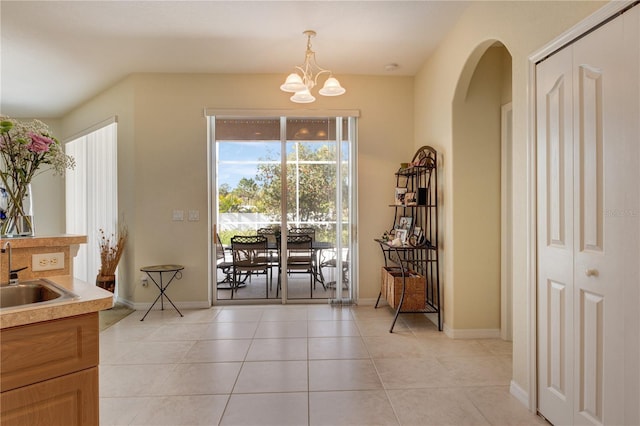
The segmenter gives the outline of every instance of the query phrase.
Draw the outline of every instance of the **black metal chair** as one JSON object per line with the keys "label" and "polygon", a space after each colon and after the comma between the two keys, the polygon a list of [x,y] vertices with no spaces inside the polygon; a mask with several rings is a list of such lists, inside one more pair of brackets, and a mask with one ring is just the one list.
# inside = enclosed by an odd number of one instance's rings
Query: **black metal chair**
{"label": "black metal chair", "polygon": [[224,247],[218,234],[215,235],[216,266],[224,275],[224,279],[217,281],[217,289],[231,289],[233,280],[232,273],[233,275],[233,262],[230,250]]}
{"label": "black metal chair", "polygon": [[245,274],[245,280],[253,275],[265,274],[265,277],[267,296],[270,282],[269,277],[270,266],[268,260],[268,245],[266,237],[260,235],[248,236],[241,235],[232,237],[231,242],[233,262],[233,281],[231,299],[238,287],[241,277]]}
{"label": "black metal chair", "polygon": [[[309,235],[312,239],[312,243],[316,241],[315,234],[317,229],[310,227],[291,227],[288,232],[289,235]],[[320,282],[325,290],[326,290],[324,283],[320,274],[320,270],[318,267],[318,260],[314,252],[314,256],[312,258],[314,274],[314,280],[313,284],[315,290],[315,283]]]}
{"label": "black metal chair", "polygon": [[279,265],[277,291],[277,297],[281,284],[281,273],[294,274],[309,274],[310,294],[310,298],[313,298],[313,286],[315,277],[313,260],[314,256],[312,245],[312,238],[308,235],[288,235],[287,240],[286,254],[282,254],[282,247],[280,237],[277,238],[277,244],[280,262]]}
{"label": "black metal chair", "polygon": [[[271,268],[277,268],[279,263],[278,257],[277,242],[277,236],[279,237],[280,233],[279,229],[271,227],[267,227],[263,228],[260,228],[256,231],[257,235],[261,235],[267,238],[268,244],[269,249],[267,255],[267,260]],[[271,276],[271,283],[272,281],[272,269],[270,270]]]}
{"label": "black metal chair", "polygon": [[[320,275],[322,279],[323,284],[325,281],[324,275],[322,271],[323,268],[338,268],[338,253],[334,248],[330,252],[332,257],[326,257],[321,260],[319,268]],[[341,262],[342,286],[343,290],[348,289],[349,277],[349,251],[343,249],[343,253],[346,252],[346,256],[342,256]],[[331,288],[335,288],[337,280],[333,280],[326,283],[326,287]],[[339,273],[336,269],[335,274]]]}
{"label": "black metal chair", "polygon": [[315,229],[311,227],[293,227],[289,229],[288,234],[291,235],[309,235],[312,239],[313,242],[315,239]]}

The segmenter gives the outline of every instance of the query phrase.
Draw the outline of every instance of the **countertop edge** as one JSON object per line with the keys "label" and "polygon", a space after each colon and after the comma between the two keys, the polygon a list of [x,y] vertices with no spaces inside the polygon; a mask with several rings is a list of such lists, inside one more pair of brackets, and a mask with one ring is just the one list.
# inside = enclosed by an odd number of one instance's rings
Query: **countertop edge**
{"label": "countertop edge", "polygon": [[37,306],[32,306],[26,305],[20,308],[5,310],[0,310],[0,329],[35,323],[94,312],[111,308],[113,305],[113,294],[92,284],[87,283],[69,276],[55,276],[45,278],[74,293],[79,296],[77,299]]}
{"label": "countertop edge", "polygon": [[11,245],[12,249],[38,247],[55,247],[68,245],[83,244],[87,243],[87,237],[84,235],[78,235],[65,234],[61,235],[41,236],[28,237],[0,238],[0,245],[9,242]]}

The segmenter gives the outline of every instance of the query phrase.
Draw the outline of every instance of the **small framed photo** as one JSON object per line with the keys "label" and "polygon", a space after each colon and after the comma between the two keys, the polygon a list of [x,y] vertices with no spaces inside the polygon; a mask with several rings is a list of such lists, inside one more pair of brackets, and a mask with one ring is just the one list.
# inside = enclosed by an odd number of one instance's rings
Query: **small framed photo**
{"label": "small framed photo", "polygon": [[408,206],[417,206],[417,194],[414,192],[407,192],[405,195],[405,205]]}
{"label": "small framed photo", "polygon": [[399,239],[403,245],[407,242],[407,239],[408,231],[403,229],[396,229],[395,234],[395,238]]}
{"label": "small framed photo", "polygon": [[405,205],[405,194],[407,193],[407,189],[403,187],[396,187],[395,190],[395,205]]}
{"label": "small framed photo", "polygon": [[411,229],[413,220],[413,217],[409,216],[404,216],[400,217],[398,222],[396,225],[396,229],[400,229],[404,230],[408,233]]}
{"label": "small framed photo", "polygon": [[424,244],[424,235],[421,227],[416,226],[413,230],[412,234],[409,238],[409,244],[413,246],[420,246]]}

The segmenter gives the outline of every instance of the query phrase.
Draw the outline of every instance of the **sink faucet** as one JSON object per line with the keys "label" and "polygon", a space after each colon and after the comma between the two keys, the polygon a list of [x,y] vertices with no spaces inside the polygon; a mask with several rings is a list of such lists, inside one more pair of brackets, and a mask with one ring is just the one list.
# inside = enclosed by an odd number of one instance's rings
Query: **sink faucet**
{"label": "sink faucet", "polygon": [[9,279],[8,284],[11,285],[17,285],[19,281],[17,272],[27,268],[25,267],[15,270],[12,269],[12,253],[11,244],[8,240],[1,249],[1,253],[8,253],[8,275]]}

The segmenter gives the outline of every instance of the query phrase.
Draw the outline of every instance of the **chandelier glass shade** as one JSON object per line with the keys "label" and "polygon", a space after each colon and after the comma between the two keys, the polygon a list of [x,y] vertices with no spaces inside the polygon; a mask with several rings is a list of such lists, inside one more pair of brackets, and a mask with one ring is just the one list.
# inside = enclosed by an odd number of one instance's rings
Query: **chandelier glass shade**
{"label": "chandelier glass shade", "polygon": [[315,57],[315,53],[311,48],[311,37],[316,36],[316,31],[308,30],[303,33],[308,37],[304,63],[300,66],[295,67],[297,71],[288,75],[284,83],[279,88],[284,91],[294,93],[290,100],[296,103],[310,103],[315,101],[315,97],[311,94],[311,90],[317,85],[319,76],[325,74],[329,75],[323,86],[318,92],[322,96],[338,96],[344,94],[346,91],[332,74],[330,70],[321,68],[317,63]]}

